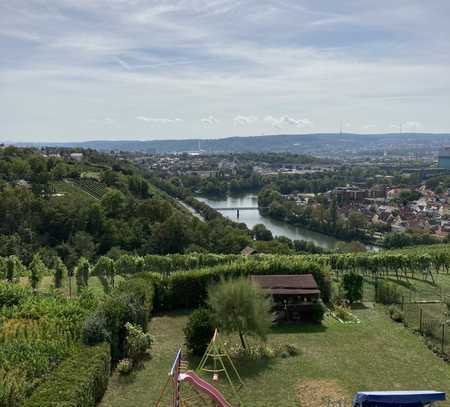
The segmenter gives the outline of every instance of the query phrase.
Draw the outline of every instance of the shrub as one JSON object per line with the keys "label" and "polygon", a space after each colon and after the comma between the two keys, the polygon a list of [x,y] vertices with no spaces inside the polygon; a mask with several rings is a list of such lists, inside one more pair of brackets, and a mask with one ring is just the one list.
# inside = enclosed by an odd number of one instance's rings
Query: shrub
{"label": "shrub", "polygon": [[342,282],[342,286],[344,293],[346,299],[351,303],[361,300],[363,295],[363,278],[361,275],[354,273],[344,274]]}
{"label": "shrub", "polygon": [[37,389],[23,405],[25,407],[95,407],[96,403],[101,399],[106,389],[110,373],[110,350],[108,344],[103,344],[91,347],[82,347],[70,357],[61,363]]}
{"label": "shrub", "polygon": [[302,319],[308,322],[317,323],[321,323],[323,319],[326,309],[322,302],[318,302],[313,304],[312,304],[303,310],[301,315]]}
{"label": "shrub", "polygon": [[127,335],[126,339],[125,350],[127,356],[132,362],[133,366],[137,365],[148,353],[154,340],[152,336],[148,333],[144,333],[141,327],[134,325],[130,323],[126,323],[125,327],[127,331]]}
{"label": "shrub", "polygon": [[378,278],[375,288],[375,292],[376,302],[388,305],[389,304],[401,303],[401,293],[398,287],[392,283],[386,281]]}
{"label": "shrub", "polygon": [[111,346],[112,357],[115,362],[122,358],[124,354],[125,340],[127,333],[125,326],[127,322],[140,325],[145,332],[152,308],[153,300],[153,286],[143,279],[133,278],[124,281],[106,298],[99,308],[99,313],[104,316]]}
{"label": "shrub", "polygon": [[404,315],[402,311],[397,307],[393,305],[391,305],[388,310],[390,318],[394,321],[397,322],[403,322],[404,318]]}
{"label": "shrub", "polygon": [[194,354],[199,356],[203,355],[214,333],[214,328],[211,319],[211,312],[207,309],[202,308],[194,311],[191,315],[184,330],[187,348]]}
{"label": "shrub", "polygon": [[117,371],[118,371],[120,375],[127,375],[131,373],[133,366],[133,364],[131,360],[126,358],[121,360],[120,360],[117,366]]}
{"label": "shrub", "polygon": [[294,345],[292,344],[286,344],[285,347],[286,353],[287,351],[290,356],[295,356],[299,354],[298,348]]}
{"label": "shrub", "polygon": [[92,345],[104,342],[110,339],[110,335],[106,328],[106,320],[104,316],[97,312],[91,315],[85,320],[83,330],[83,342],[88,345]]}
{"label": "shrub", "polygon": [[28,297],[32,294],[28,289],[20,287],[20,286],[15,284],[7,283],[0,282],[0,308],[4,306],[10,307],[14,305],[18,305]]}

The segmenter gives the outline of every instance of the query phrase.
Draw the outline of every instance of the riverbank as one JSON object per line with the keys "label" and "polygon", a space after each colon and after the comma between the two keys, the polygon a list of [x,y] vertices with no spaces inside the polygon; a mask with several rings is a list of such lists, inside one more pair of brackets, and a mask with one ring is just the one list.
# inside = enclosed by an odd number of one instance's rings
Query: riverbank
{"label": "riverbank", "polygon": [[[291,225],[286,222],[276,220],[270,217],[263,216],[258,209],[258,199],[256,194],[248,193],[236,196],[230,196],[222,198],[202,197],[195,197],[200,201],[215,209],[220,208],[219,212],[224,216],[233,221],[246,224],[250,230],[257,224],[262,224],[271,231],[274,236],[284,236],[294,240],[301,240],[311,242],[320,247],[327,250],[335,250],[342,240],[317,232],[311,231],[298,226]],[[239,216],[238,218],[236,208],[256,208],[254,209],[245,209],[239,211]]]}

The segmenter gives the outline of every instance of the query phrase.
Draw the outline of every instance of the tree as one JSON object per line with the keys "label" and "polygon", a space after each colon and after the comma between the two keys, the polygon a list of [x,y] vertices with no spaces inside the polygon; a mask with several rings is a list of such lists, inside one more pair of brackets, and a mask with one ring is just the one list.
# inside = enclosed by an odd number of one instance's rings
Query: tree
{"label": "tree", "polygon": [[258,224],[254,226],[252,230],[255,238],[257,240],[265,241],[269,241],[273,239],[273,237],[272,232],[265,227],[266,226],[262,224]]}
{"label": "tree", "polygon": [[110,291],[110,287],[114,287],[114,279],[116,272],[116,268],[114,260],[102,255],[99,259],[93,269],[93,274],[97,275],[102,283],[106,291]]}
{"label": "tree", "polygon": [[83,257],[82,256],[79,260],[77,265],[75,269],[75,273],[78,291],[79,291],[86,286],[87,288],[90,271],[90,265],[87,259]]}
{"label": "tree", "polygon": [[126,207],[127,203],[126,198],[123,193],[117,190],[112,190],[105,193],[101,200],[101,205],[104,209],[107,215],[111,217],[120,217],[124,214]]}
{"label": "tree", "polygon": [[54,267],[54,282],[55,288],[61,288],[64,280],[67,276],[68,272],[67,268],[61,258],[57,257],[56,256]]}
{"label": "tree", "polygon": [[7,257],[5,263],[5,269],[6,280],[11,283],[14,282],[18,281],[20,274],[24,272],[25,268],[18,257],[14,255]]}
{"label": "tree", "polygon": [[266,295],[261,287],[245,278],[240,278],[235,280],[221,281],[217,286],[211,286],[208,291],[208,304],[212,311],[212,315],[213,319],[222,330],[226,332],[237,332],[243,348],[246,349],[245,335],[254,335],[264,340],[266,337],[273,319],[273,315],[271,311],[273,306],[271,298]]}
{"label": "tree", "polygon": [[30,273],[31,285],[34,290],[36,290],[42,278],[46,273],[47,269],[41,258],[39,254],[35,254],[30,265]]}
{"label": "tree", "polygon": [[78,255],[86,258],[91,260],[96,252],[97,248],[95,242],[90,234],[83,231],[79,231],[75,233],[72,239],[72,244]]}
{"label": "tree", "polygon": [[342,286],[344,293],[346,299],[351,303],[361,300],[363,295],[363,278],[360,274],[353,273],[343,275]]}

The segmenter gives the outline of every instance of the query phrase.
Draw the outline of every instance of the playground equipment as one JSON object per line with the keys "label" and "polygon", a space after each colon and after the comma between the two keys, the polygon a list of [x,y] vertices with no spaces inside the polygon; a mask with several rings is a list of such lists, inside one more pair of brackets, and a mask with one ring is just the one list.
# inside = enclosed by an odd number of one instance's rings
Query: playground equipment
{"label": "playground equipment", "polygon": [[[244,384],[238,372],[229,355],[217,329],[216,328],[213,336],[196,370],[198,372],[204,372],[213,374],[212,378],[213,382],[218,382],[221,373],[224,373],[226,378],[234,393],[235,397],[239,400],[238,391]],[[228,364],[232,371],[238,383],[237,388],[234,383],[225,365]],[[212,368],[207,364],[212,362]]]}
{"label": "playground equipment", "polygon": [[430,391],[369,391],[367,392],[359,392],[355,394],[353,401],[353,407],[422,407],[428,405],[432,405],[436,402],[445,400],[446,396],[444,392]]}
{"label": "playground equipment", "polygon": [[[233,407],[224,397],[218,389],[203,379],[193,371],[188,370],[187,362],[182,359],[182,352],[179,348],[166,382],[161,391],[160,396],[154,407],[160,407],[164,397],[170,385],[172,389],[172,394],[171,407],[190,407],[199,403],[203,405],[208,405],[208,401],[219,407]],[[225,347],[216,329],[212,339],[197,369],[198,373],[201,371],[214,374],[212,378],[214,382],[218,382],[220,373],[224,373],[238,401],[239,399],[237,390],[227,369],[223,359],[226,358],[225,362],[231,366],[234,374],[239,382],[239,388],[242,387],[243,383],[231,359],[226,351]],[[189,394],[183,390],[182,386],[183,382],[189,384],[193,391],[193,394]],[[212,367],[209,367],[208,362],[212,362]]]}

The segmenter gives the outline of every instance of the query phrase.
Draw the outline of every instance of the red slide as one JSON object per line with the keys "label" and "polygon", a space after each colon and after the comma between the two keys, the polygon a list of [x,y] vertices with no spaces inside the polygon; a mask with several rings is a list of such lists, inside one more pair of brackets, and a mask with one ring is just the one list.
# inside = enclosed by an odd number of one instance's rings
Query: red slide
{"label": "red slide", "polygon": [[192,371],[187,371],[189,372],[179,374],[179,381],[185,381],[191,384],[201,391],[206,394],[212,399],[221,407],[232,407],[225,399],[221,393],[213,386],[206,381],[201,378]]}

